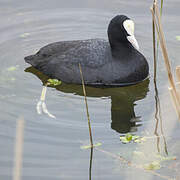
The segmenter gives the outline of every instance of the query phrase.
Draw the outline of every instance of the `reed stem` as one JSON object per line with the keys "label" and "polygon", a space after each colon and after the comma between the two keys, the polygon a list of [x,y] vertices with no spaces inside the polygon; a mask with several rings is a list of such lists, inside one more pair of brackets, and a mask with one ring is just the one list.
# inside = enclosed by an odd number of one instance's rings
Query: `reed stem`
{"label": "reed stem", "polygon": [[[156,79],[157,69],[157,60],[156,56],[157,58],[156,53],[156,41],[155,28],[155,24],[153,16],[152,19],[152,25],[153,39],[153,48],[154,62],[154,83],[156,83]],[[153,7],[153,12],[154,10],[154,5]]]}
{"label": "reed stem", "polygon": [[[171,68],[169,59],[166,46],[163,30],[162,29],[162,25],[159,12],[158,7],[156,1],[153,5],[154,8],[152,9],[151,7],[152,16],[153,14],[153,19],[155,23],[156,28],[160,42],[161,47],[163,56],[164,57],[165,65],[167,70],[168,78],[170,85],[171,88],[172,86],[173,91],[179,105],[180,108],[180,98],[178,96],[175,85],[171,71]],[[156,14],[156,18],[155,16]]]}
{"label": "reed stem", "polygon": [[83,76],[82,69],[80,63],[79,64],[80,73],[82,82],[83,89],[84,97],[86,108],[86,110],[88,121],[89,134],[90,138],[91,148],[93,147],[93,142],[92,135],[91,126],[89,113],[88,108],[87,99],[85,85]]}
{"label": "reed stem", "polygon": [[180,81],[180,66],[177,66],[176,69],[176,74],[177,82],[179,85]]}
{"label": "reed stem", "polygon": [[16,131],[16,135],[15,148],[15,152],[14,165],[13,180],[21,180],[22,168],[22,161],[23,149],[24,133],[24,119],[22,117],[17,120]]}

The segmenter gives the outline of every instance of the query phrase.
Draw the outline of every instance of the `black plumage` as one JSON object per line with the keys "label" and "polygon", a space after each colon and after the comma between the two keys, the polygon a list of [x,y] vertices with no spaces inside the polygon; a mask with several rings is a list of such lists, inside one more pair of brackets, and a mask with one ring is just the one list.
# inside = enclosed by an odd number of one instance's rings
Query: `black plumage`
{"label": "black plumage", "polygon": [[122,15],[118,15],[112,19],[109,25],[108,30],[108,35],[109,41],[102,39],[76,40],[78,41],[62,41],[53,43],[46,46],[42,48],[34,55],[29,56],[25,57],[25,61],[30,64],[36,68],[40,71],[52,78],[59,79],[67,83],[81,84],[81,80],[79,66],[79,62],[82,68],[85,84],[92,85],[124,86],[125,85],[135,84],[142,81],[147,78],[149,73],[149,69],[148,64],[145,58],[139,51],[135,49],[127,39],[128,34],[123,26],[123,22],[129,18]]}

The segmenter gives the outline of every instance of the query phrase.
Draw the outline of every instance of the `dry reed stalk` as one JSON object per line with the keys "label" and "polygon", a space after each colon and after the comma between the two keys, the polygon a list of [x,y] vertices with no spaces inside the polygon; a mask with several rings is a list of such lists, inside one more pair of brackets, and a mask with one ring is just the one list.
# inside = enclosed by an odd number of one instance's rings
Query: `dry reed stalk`
{"label": "dry reed stalk", "polygon": [[180,113],[178,103],[173,90],[172,88],[169,88],[170,93],[174,106],[174,107],[179,118],[180,120]]}
{"label": "dry reed stalk", "polygon": [[156,69],[157,65],[157,60],[156,56],[157,58],[156,51],[156,43],[155,28],[155,23],[153,19],[152,20],[152,25],[153,39],[153,48],[154,62],[154,82],[156,82],[156,81],[157,67]]}
{"label": "dry reed stalk", "polygon": [[175,85],[172,74],[171,69],[170,63],[167,51],[166,44],[163,31],[162,29],[162,25],[159,12],[156,2],[155,5],[155,11],[157,18],[159,27],[159,31],[160,43],[162,49],[163,55],[165,62],[166,67],[167,69],[169,82],[171,86],[172,87],[174,92],[180,106],[180,99],[178,98]]}
{"label": "dry reed stalk", "polygon": [[16,133],[15,150],[14,166],[13,173],[13,180],[19,180],[21,179],[22,169],[22,161],[23,149],[24,133],[24,121],[23,117],[20,117],[17,121],[16,129]]}
{"label": "dry reed stalk", "polygon": [[180,96],[180,66],[177,66],[176,69],[176,76],[177,82],[176,87],[178,87],[177,91],[178,93],[179,98]]}
{"label": "dry reed stalk", "polygon": [[152,16],[153,16],[153,20],[155,23],[156,28],[158,35],[161,47],[162,53],[164,58],[165,64],[167,70],[168,78],[170,84],[170,88],[172,88],[171,92],[172,91],[173,91],[172,96],[174,101],[174,98],[177,100],[173,103],[175,103],[177,107],[178,115],[180,114],[180,97],[178,95],[174,81],[172,74],[171,69],[170,63],[167,51],[166,44],[163,31],[162,29],[162,25],[160,15],[158,8],[158,6],[156,2],[153,3],[153,8],[151,8]]}
{"label": "dry reed stalk", "polygon": [[[170,63],[167,51],[166,44],[163,31],[162,28],[162,26],[159,12],[156,2],[154,5],[155,9],[155,13],[157,17],[158,24],[157,24],[159,29],[158,33],[160,40],[160,44],[161,46],[164,59],[168,74],[169,81],[171,86],[172,86],[173,89],[175,89],[175,86],[171,70]],[[154,19],[155,21],[156,23],[156,19]]]}
{"label": "dry reed stalk", "polygon": [[[160,138],[158,132],[159,119],[158,114],[159,109],[158,108],[158,103],[161,103],[159,102],[158,91],[156,82],[157,76],[156,78],[157,74],[157,60],[156,45],[156,37],[155,28],[155,24],[153,16],[152,17],[152,25],[153,41],[153,47],[154,63],[154,77],[153,75],[154,79],[155,95],[156,108],[155,115],[156,124],[155,128],[154,133],[157,137],[157,149],[159,153],[160,151]],[[157,41],[157,50],[158,48],[158,42],[160,41]],[[157,1],[155,0],[152,2],[154,3]],[[153,12],[154,10],[154,4],[153,6]]]}
{"label": "dry reed stalk", "polygon": [[90,157],[90,161],[89,164],[90,162],[89,167],[89,180],[93,179],[91,178],[92,176],[92,167],[93,153],[93,146],[91,149]]}
{"label": "dry reed stalk", "polygon": [[177,66],[176,69],[176,74],[177,82],[179,85],[180,81],[180,66]]}
{"label": "dry reed stalk", "polygon": [[86,110],[88,121],[89,134],[90,138],[91,148],[93,148],[93,144],[92,133],[91,129],[90,118],[88,108],[87,99],[85,85],[83,76],[82,71],[82,69],[80,63],[79,64],[80,73],[82,82],[83,89],[84,97],[86,108]]}

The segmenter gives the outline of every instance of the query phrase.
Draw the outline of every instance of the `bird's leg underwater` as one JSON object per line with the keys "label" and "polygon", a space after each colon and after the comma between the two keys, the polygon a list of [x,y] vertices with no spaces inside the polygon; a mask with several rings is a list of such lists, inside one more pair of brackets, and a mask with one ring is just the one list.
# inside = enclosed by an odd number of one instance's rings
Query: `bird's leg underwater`
{"label": "bird's leg underwater", "polygon": [[42,112],[43,112],[48,115],[48,116],[52,118],[57,118],[49,112],[46,105],[45,101],[46,95],[47,87],[45,84],[42,89],[42,90],[41,94],[40,99],[37,104],[36,107],[37,112],[38,114],[42,114]]}

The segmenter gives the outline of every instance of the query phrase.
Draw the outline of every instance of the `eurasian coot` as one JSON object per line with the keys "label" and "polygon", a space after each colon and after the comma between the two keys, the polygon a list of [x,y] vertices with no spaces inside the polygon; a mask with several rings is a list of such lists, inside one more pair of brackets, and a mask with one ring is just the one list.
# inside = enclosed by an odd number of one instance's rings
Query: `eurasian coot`
{"label": "eurasian coot", "polygon": [[123,86],[128,85],[135,84],[142,81],[148,77],[149,71],[149,67],[147,62],[144,56],[138,51],[139,47],[137,42],[134,36],[134,22],[124,15],[116,15],[110,22],[108,28],[108,37],[109,41],[102,39],[90,39],[86,40],[66,41],[62,41],[53,43],[46,46],[40,49],[36,54],[25,57],[25,61],[30,64],[37,69],[47,75],[51,78],[55,78],[67,83],[81,84],[81,79],[79,67],[79,63],[81,64],[84,80],[86,85],[115,86]]}

